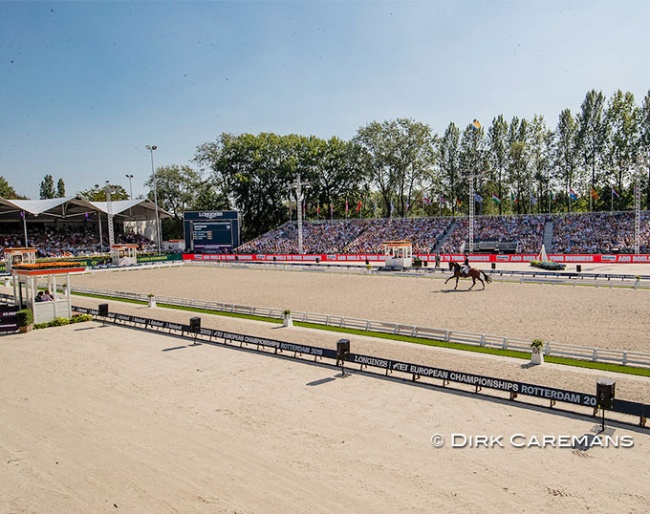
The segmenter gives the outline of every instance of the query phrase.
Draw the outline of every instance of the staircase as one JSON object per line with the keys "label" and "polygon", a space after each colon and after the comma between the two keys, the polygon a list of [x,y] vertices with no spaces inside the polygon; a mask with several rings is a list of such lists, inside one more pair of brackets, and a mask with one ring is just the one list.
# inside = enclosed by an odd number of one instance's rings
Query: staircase
{"label": "staircase", "polygon": [[553,244],[553,230],[554,224],[552,220],[547,220],[545,223],[544,229],[543,242],[545,246],[547,253],[552,253],[553,249],[552,242]]}
{"label": "staircase", "polygon": [[453,221],[451,225],[441,238],[437,243],[435,247],[432,251],[432,252],[436,253],[440,252],[442,247],[446,240],[456,229],[458,222],[459,221]]}

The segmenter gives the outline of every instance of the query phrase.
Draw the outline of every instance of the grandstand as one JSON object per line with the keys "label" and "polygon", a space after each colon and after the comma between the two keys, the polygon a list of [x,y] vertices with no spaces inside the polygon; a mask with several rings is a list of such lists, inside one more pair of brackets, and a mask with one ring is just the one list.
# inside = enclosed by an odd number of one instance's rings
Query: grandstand
{"label": "grandstand", "polygon": [[[475,217],[475,250],[479,253],[537,253],[544,243],[549,253],[633,253],[635,240],[635,213],[630,211],[605,213],[595,213],[482,216]],[[408,240],[412,242],[414,254],[433,253],[459,253],[466,247],[469,233],[467,217],[431,217],[427,218],[399,218],[356,220],[307,221],[303,223],[303,245],[305,252],[310,254],[381,253],[381,243],[387,240]],[[297,222],[291,221],[240,246],[235,252],[241,254],[253,254],[298,253],[298,237]],[[641,214],[641,253],[646,253],[650,248],[650,213],[644,210]]]}

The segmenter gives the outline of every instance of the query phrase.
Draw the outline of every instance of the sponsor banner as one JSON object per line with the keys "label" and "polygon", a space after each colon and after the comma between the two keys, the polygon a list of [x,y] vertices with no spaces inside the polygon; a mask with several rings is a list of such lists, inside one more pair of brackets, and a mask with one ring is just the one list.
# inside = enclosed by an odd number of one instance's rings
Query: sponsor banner
{"label": "sponsor banner", "polygon": [[[346,362],[387,370],[474,386],[534,397],[541,399],[567,403],[580,406],[597,407],[597,399],[595,395],[526,383],[426,366],[359,354],[350,354]],[[257,345],[284,351],[299,353],[303,355],[318,356],[336,360],[337,354],[336,350],[240,334],[202,328],[199,334],[226,340]],[[109,313],[108,318],[144,324],[149,327],[189,332],[189,326],[181,324],[114,313]],[[616,399],[612,411],[635,415],[644,415],[650,408],[640,403]],[[79,307],[72,307],[77,312],[97,313],[97,310]]]}
{"label": "sponsor banner", "polygon": [[166,254],[162,255],[137,255],[137,263],[155,262],[172,261],[177,261],[182,260],[183,256],[180,254]]}
{"label": "sponsor banner", "polygon": [[357,364],[417,375],[424,377],[436,378],[462,384],[508,392],[591,407],[596,406],[596,396],[587,394],[513,381],[492,377],[478,375],[396,361],[358,354],[350,354],[348,361]]}
{"label": "sponsor banner", "polygon": [[164,322],[164,326],[163,328],[170,330],[182,331],[186,331],[190,329],[188,325],[183,325],[178,323],[168,322]]}

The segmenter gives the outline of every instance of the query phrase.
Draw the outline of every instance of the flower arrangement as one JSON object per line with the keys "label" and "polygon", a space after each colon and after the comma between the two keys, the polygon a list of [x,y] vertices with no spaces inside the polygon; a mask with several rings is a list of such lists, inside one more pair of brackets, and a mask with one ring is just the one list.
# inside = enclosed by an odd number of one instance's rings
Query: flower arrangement
{"label": "flower arrangement", "polygon": [[534,351],[538,352],[542,350],[544,343],[541,339],[533,339],[531,343],[531,347]]}
{"label": "flower arrangement", "polygon": [[531,266],[551,271],[564,270],[566,266],[565,264],[552,261],[547,261],[531,260],[530,263]]}
{"label": "flower arrangement", "polygon": [[78,262],[60,261],[49,261],[51,262],[25,263],[16,264],[12,266],[13,269],[32,270],[52,269],[81,267],[81,264]]}

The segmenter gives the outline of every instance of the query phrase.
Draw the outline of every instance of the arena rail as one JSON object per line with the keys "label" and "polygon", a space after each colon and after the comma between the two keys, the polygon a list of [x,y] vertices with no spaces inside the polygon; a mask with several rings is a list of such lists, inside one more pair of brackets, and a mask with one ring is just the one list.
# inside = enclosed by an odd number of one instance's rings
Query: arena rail
{"label": "arena rail", "polygon": [[[485,269],[484,272],[489,275],[493,281],[539,284],[570,285],[585,285],[610,288],[621,288],[650,289],[650,275],[643,275],[564,272],[562,271]],[[311,272],[367,275],[368,271],[364,267],[357,264],[343,263],[337,263],[322,265],[312,262],[279,262],[257,261],[228,261],[224,260],[204,261],[195,261],[187,260],[185,265],[199,267],[218,267],[235,268],[244,266],[263,267],[284,271],[307,271]],[[374,267],[372,274],[379,272],[396,276],[408,277],[447,278],[450,274],[446,268],[426,268],[403,270],[382,270]]]}
{"label": "arena rail", "polygon": [[[411,337],[416,337],[447,342],[467,344],[483,347],[524,352],[530,352],[532,340],[505,336],[466,332],[379,321],[303,312],[292,312],[293,321],[302,322],[326,326]],[[641,367],[650,367],[650,353],[595,348],[549,341],[545,346],[544,356],[568,357],[583,360]],[[257,307],[166,296],[156,296],[156,304],[165,304],[188,308],[196,308],[212,311],[280,319],[284,317],[284,309]],[[70,292],[135,301],[148,302],[148,294],[81,287],[72,287]]]}
{"label": "arena rail", "polygon": [[[536,405],[553,409],[558,402],[563,403],[573,412],[595,418],[600,410],[596,395],[582,392],[564,390],[546,386],[479,375],[400,361],[395,361],[381,357],[350,353],[341,357],[336,350],[236,333],[226,332],[203,327],[193,333],[191,325],[112,312],[100,317],[97,309],[72,306],[76,312],[92,314],[99,320],[146,330],[165,331],[193,341],[232,346],[255,351],[273,350],[273,354],[279,354],[307,361],[306,357],[322,364],[338,367],[343,371],[346,365],[359,365],[358,371],[371,374],[386,376],[392,375],[395,379],[409,380],[425,386],[448,388],[453,383],[456,390],[462,390],[457,386],[470,386],[475,394],[506,399],[515,402],[521,396],[537,399]],[[639,418],[638,426],[646,427],[647,418],[650,414],[650,405],[616,398],[609,412]],[[501,394],[501,396],[482,393],[483,388]],[[616,418],[618,422],[632,424],[624,418]],[[548,401],[548,405],[540,404],[539,401]],[[529,404],[533,402],[520,402]]]}

